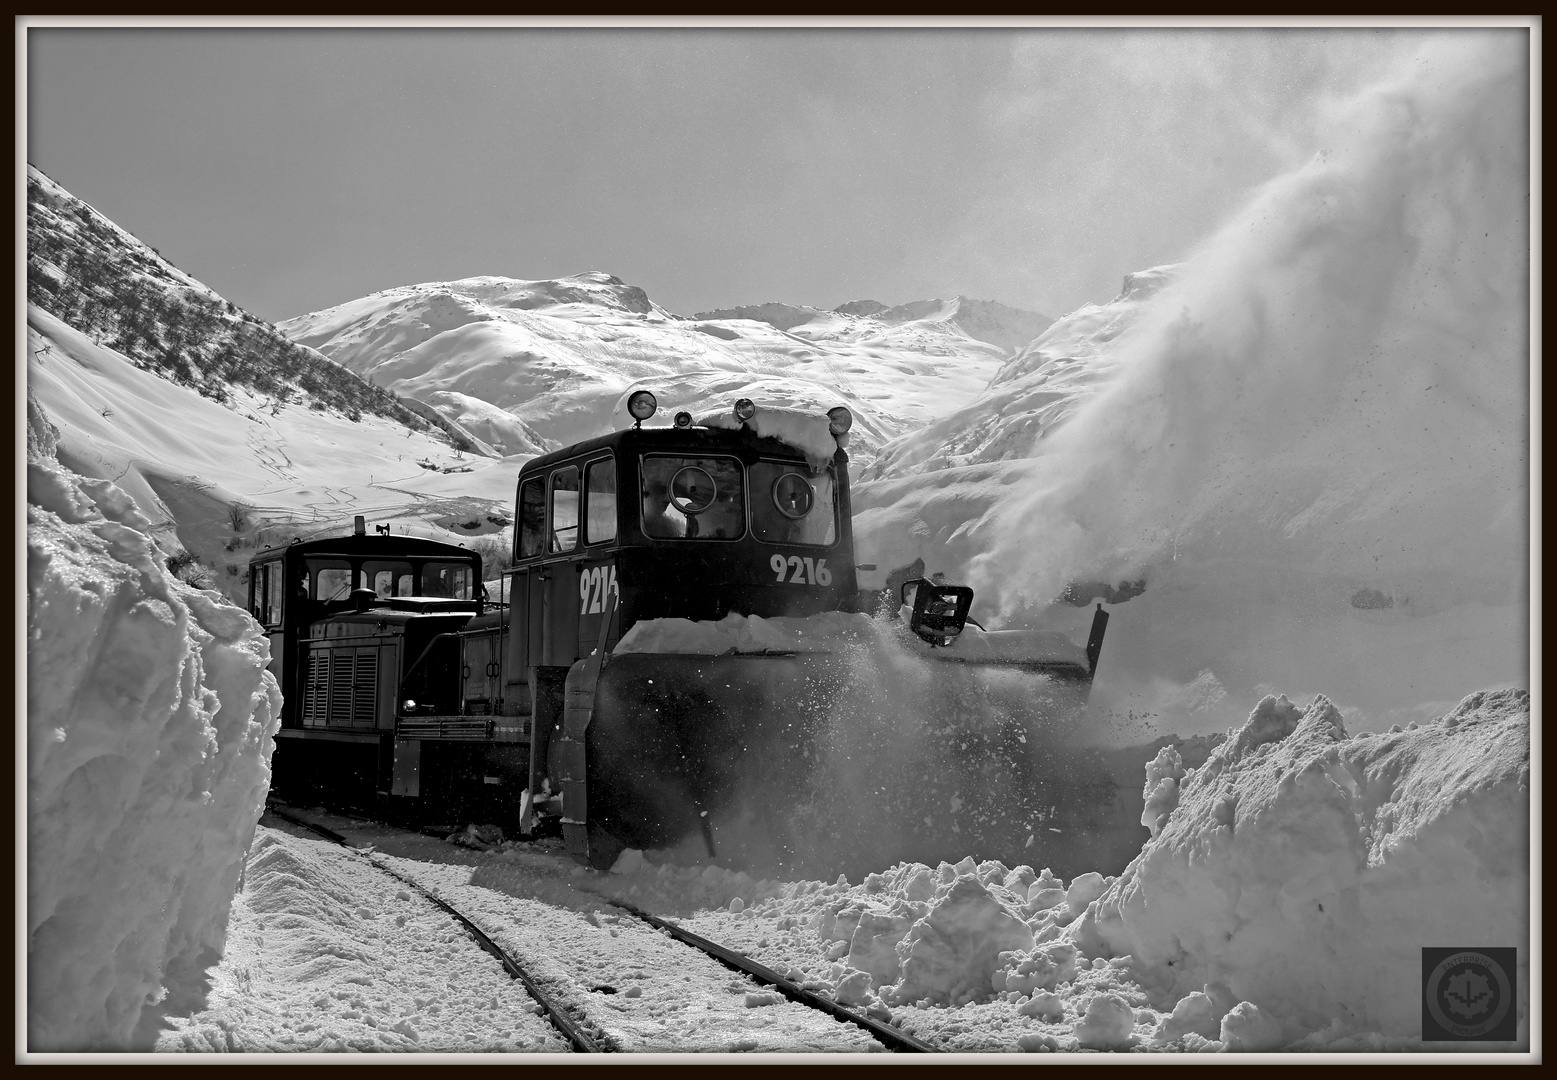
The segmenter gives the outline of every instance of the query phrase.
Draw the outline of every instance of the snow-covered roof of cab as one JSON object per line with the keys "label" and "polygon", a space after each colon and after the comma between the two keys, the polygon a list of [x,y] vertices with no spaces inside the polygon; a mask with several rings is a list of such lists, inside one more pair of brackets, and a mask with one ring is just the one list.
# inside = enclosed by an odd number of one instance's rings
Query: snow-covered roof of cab
{"label": "snow-covered roof of cab", "polygon": [[819,470],[832,460],[838,448],[847,445],[847,433],[835,436],[831,430],[832,419],[826,414],[785,407],[754,405],[753,416],[743,421],[729,408],[705,413],[692,421],[698,426],[735,430],[745,427],[761,437],[774,439],[804,455],[813,468]]}

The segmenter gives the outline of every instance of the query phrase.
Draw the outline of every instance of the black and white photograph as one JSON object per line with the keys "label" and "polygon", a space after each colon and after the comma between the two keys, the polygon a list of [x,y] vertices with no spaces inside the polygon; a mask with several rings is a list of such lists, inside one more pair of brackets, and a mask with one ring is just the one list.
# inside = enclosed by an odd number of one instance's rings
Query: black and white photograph
{"label": "black and white photograph", "polygon": [[962,1064],[1065,1063],[1534,1063],[1540,1061],[1540,708],[1540,18],[555,17],[16,17],[17,530],[16,1055],[17,1063],[385,1063],[878,1061],[872,1054],[939,1054]]}

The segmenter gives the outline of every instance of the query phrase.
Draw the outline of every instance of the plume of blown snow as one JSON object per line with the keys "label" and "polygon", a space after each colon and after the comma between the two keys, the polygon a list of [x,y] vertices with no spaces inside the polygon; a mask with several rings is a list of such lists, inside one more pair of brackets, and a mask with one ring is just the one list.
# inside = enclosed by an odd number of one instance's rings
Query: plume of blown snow
{"label": "plume of blown snow", "polygon": [[1056,596],[1070,579],[1118,580],[1177,557],[1347,576],[1438,607],[1480,598],[1508,604],[1525,591],[1528,490],[1528,72],[1523,36],[1492,32],[1440,39],[1389,81],[1332,107],[1326,148],[1306,165],[1273,181],[1197,252],[1115,345],[1120,375],[1049,439],[1048,453],[1025,464],[1020,496],[1002,500],[977,523],[970,582],[1004,598],[1007,610]]}

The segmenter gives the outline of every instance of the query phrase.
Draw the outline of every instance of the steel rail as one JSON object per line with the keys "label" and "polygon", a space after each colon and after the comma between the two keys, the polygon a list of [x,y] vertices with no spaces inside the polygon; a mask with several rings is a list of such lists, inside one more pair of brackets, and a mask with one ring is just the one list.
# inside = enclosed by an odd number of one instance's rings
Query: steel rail
{"label": "steel rail", "polygon": [[863,1028],[879,1041],[895,1051],[934,1053],[939,1052],[936,1048],[882,1022],[841,1005],[800,985],[742,954],[619,899],[605,898],[608,902],[682,942],[763,983],[772,985],[787,998]]}
{"label": "steel rail", "polygon": [[579,1026],[534,980],[511,955],[504,950],[472,920],[415,880],[352,846],[346,837],[335,831],[267,803],[266,811],[282,819],[314,832],[339,845],[363,855],[370,865],[409,886],[459,922],[479,947],[497,959],[510,977],[520,982],[541,1007],[554,1027],[568,1040],[576,1053],[600,1053],[604,1048],[582,1030]]}

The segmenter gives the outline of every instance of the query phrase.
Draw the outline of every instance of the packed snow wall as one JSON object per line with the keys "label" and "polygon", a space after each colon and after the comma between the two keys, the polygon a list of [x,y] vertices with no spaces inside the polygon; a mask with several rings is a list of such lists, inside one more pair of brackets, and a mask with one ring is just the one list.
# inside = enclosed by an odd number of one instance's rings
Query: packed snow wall
{"label": "packed snow wall", "polygon": [[[1304,710],[1283,698],[1264,698],[1245,723],[1198,768],[1185,770],[1170,747],[1148,768],[1144,821],[1154,834],[1139,856],[1066,933],[1086,956],[1128,957],[1131,975],[1168,1001],[1177,1000],[1230,1049],[1326,1048],[1367,1034],[1398,1042],[1422,1034],[1422,948],[1518,948],[1519,1040],[1528,1047],[1530,852],[1530,698],[1523,690],[1475,693],[1435,722],[1382,734],[1348,735],[1334,706],[1321,695]],[[1383,1049],[1375,1038],[1350,1048]],[[1232,1016],[1235,1001],[1253,1004]]]}
{"label": "packed snow wall", "polygon": [[195,590],[173,578],[148,534],[150,523],[127,494],[107,481],[85,479],[60,467],[54,455],[58,433],[28,396],[27,649],[27,970],[28,1048],[34,1052],[132,1049],[147,1007],[175,1008],[198,991],[200,971],[217,957],[245,852],[262,809],[281,698],[267,667],[270,648],[256,622],[214,592]]}

